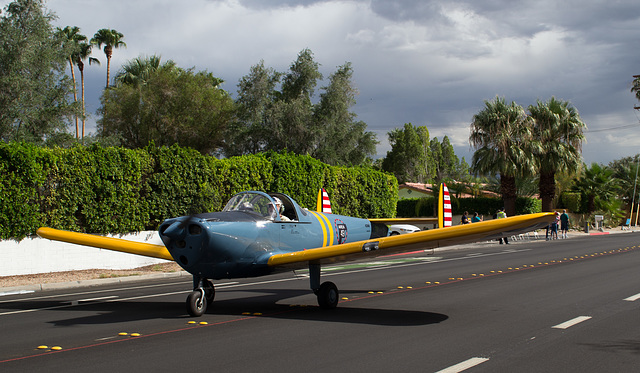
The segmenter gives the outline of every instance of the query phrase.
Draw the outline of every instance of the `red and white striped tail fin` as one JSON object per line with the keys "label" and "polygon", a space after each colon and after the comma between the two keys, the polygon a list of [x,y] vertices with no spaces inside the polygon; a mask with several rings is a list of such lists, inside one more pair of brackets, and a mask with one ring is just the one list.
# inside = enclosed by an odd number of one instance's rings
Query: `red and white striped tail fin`
{"label": "red and white striped tail fin", "polygon": [[331,206],[331,205],[328,194],[324,188],[320,188],[317,199],[317,204],[316,211],[319,212],[328,213],[332,213]]}
{"label": "red and white striped tail fin", "polygon": [[438,210],[438,219],[440,228],[444,227],[448,227],[452,226],[452,209],[450,195],[445,183],[442,183],[440,189],[439,201]]}

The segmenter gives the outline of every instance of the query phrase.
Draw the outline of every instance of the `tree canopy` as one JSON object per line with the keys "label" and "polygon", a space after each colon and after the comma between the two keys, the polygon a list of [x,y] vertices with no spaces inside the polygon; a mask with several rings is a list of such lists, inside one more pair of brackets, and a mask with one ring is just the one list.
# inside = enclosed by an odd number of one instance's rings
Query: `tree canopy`
{"label": "tree canopy", "polygon": [[237,107],[236,121],[229,127],[225,139],[224,152],[226,156],[249,154],[272,150],[276,151],[287,150],[297,154],[310,155],[326,163],[334,165],[356,165],[370,162],[370,157],[375,153],[376,137],[374,133],[366,131],[366,124],[358,119],[351,109],[356,102],[357,91],[352,80],[353,72],[351,64],[347,62],[330,75],[328,85],[322,88],[317,104],[313,102],[315,98],[315,89],[323,76],[319,71],[320,65],[314,60],[312,51],[304,49],[290,66],[289,71],[282,73],[265,66],[263,61],[252,67],[249,74],[241,78],[238,84]]}
{"label": "tree canopy", "polygon": [[55,33],[52,23],[56,16],[46,10],[42,0],[16,0],[5,7],[5,11],[0,19],[0,101],[0,138],[5,141],[22,140],[39,143],[67,129],[71,115],[79,113],[79,105],[69,102],[69,96],[72,92],[71,80],[65,75],[65,65],[71,52],[69,43],[64,43],[60,35]]}
{"label": "tree canopy", "polygon": [[133,148],[143,147],[152,142],[159,146],[176,144],[193,148],[203,153],[217,153],[222,147],[224,130],[233,118],[233,101],[227,93],[218,87],[222,80],[205,71],[197,72],[176,67],[172,60],[160,65],[157,56],[146,61],[138,60],[127,65],[118,74],[118,84],[104,91],[101,100],[100,112],[103,116],[98,122],[98,136],[105,138],[116,138],[123,146]]}

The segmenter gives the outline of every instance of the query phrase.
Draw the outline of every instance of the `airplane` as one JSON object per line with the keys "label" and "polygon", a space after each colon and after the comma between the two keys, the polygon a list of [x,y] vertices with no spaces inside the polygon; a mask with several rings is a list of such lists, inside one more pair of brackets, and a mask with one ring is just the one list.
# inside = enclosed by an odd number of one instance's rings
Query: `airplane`
{"label": "airplane", "polygon": [[[159,234],[164,245],[158,245],[42,227],[36,233],[44,238],[175,261],[193,276],[193,291],[187,296],[186,307],[190,316],[197,317],[205,313],[215,296],[214,280],[264,276],[280,271],[309,268],[310,289],[316,294],[319,308],[332,309],[338,306],[340,292],[332,281],[321,282],[321,266],[329,263],[478,241],[495,239],[527,232],[547,226],[555,217],[553,213],[536,213],[464,225],[450,226],[407,234],[390,236],[388,224],[435,223],[437,218],[364,219],[329,213],[331,207],[327,197],[322,199],[323,188],[318,195],[317,212],[302,207],[287,194],[256,191],[245,191],[232,196],[222,211],[166,219],[159,227]],[[447,226],[446,218],[441,213],[439,227]],[[444,194],[441,190],[439,203],[443,203]]]}

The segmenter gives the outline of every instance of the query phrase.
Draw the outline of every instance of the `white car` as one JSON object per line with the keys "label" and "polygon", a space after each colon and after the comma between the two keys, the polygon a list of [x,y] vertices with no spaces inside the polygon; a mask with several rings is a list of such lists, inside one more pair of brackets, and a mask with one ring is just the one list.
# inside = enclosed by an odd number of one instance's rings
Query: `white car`
{"label": "white car", "polygon": [[389,226],[389,235],[392,236],[402,234],[412,233],[421,231],[421,229],[415,226],[407,224],[397,224]]}

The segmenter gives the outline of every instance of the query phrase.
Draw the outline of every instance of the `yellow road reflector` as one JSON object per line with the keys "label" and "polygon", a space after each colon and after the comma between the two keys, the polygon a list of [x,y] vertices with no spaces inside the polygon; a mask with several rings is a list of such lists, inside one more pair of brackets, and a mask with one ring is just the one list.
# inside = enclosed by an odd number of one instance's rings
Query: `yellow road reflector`
{"label": "yellow road reflector", "polygon": [[202,325],[206,325],[209,323],[205,321],[203,321],[198,324]]}
{"label": "yellow road reflector", "polygon": [[59,346],[54,346],[50,348],[52,349],[50,350],[54,350],[56,351],[61,350],[63,349]]}
{"label": "yellow road reflector", "polygon": [[188,324],[195,324],[198,322],[194,321],[188,321]]}
{"label": "yellow road reflector", "polygon": [[38,349],[48,349],[48,346],[44,345],[41,345],[36,348]]}
{"label": "yellow road reflector", "polygon": [[135,337],[139,337],[140,335],[140,333],[131,333],[131,335],[129,336]]}
{"label": "yellow road reflector", "polygon": [[125,336],[129,334],[126,332],[121,332],[117,334],[120,336]]}
{"label": "yellow road reflector", "polygon": [[374,294],[374,292],[373,291],[369,291],[368,294]]}
{"label": "yellow road reflector", "polygon": [[378,291],[377,294],[383,294],[383,292],[382,291]]}
{"label": "yellow road reflector", "polygon": [[347,300],[350,298],[344,297],[340,298],[343,300]]}
{"label": "yellow road reflector", "polygon": [[251,312],[243,312],[242,315],[251,315]]}
{"label": "yellow road reflector", "polygon": [[259,312],[257,312],[252,314],[255,316],[260,316],[263,314]]}
{"label": "yellow road reflector", "polygon": [[408,286],[407,289],[412,289],[412,287],[410,286]]}

